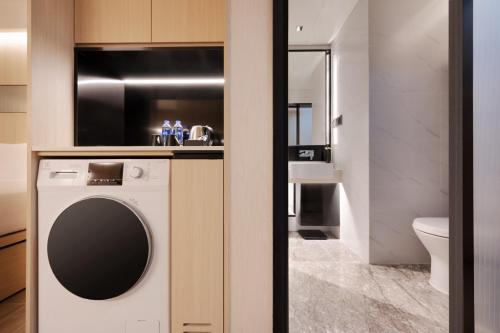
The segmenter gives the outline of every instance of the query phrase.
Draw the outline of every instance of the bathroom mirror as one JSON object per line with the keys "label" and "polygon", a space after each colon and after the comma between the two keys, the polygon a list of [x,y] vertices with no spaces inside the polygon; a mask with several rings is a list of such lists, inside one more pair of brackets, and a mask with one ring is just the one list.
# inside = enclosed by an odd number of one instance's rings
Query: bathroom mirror
{"label": "bathroom mirror", "polygon": [[330,145],[330,111],[331,107],[330,94],[330,50],[314,49],[295,49],[289,51],[288,55],[289,59],[289,79],[288,88],[289,92],[288,121],[289,135],[288,140],[290,146],[297,145]]}

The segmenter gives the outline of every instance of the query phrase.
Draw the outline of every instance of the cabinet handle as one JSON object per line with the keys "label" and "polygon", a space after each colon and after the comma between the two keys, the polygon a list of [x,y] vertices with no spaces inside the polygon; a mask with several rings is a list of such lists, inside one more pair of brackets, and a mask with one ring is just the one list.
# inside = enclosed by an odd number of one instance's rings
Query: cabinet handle
{"label": "cabinet handle", "polygon": [[210,329],[211,323],[183,323],[184,329],[183,328],[183,333],[213,333]]}

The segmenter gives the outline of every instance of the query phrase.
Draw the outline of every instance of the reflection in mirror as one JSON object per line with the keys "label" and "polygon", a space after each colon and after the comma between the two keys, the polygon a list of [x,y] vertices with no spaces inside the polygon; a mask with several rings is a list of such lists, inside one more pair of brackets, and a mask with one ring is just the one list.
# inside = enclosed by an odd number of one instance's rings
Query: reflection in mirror
{"label": "reflection in mirror", "polygon": [[329,90],[330,82],[330,50],[299,50],[289,50],[289,107],[288,111],[289,129],[289,145],[330,145],[330,94]]}
{"label": "reflection in mirror", "polygon": [[[289,140],[289,145],[313,145],[313,111],[311,103],[303,104],[299,103],[297,104],[289,104],[288,112]],[[318,132],[322,132],[319,129]]]}

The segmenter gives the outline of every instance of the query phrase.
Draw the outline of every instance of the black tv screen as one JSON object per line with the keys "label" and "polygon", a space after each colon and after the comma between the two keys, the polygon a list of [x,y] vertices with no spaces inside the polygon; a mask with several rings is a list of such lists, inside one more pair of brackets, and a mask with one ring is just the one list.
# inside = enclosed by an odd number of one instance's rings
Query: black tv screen
{"label": "black tv screen", "polygon": [[152,134],[161,134],[161,128],[164,120],[170,120],[172,127],[176,120],[180,120],[185,129],[195,125],[208,125],[214,129],[214,145],[222,145],[224,129],[223,117],[224,81],[224,60],[222,47],[186,47],[184,48],[147,48],[123,50],[96,48],[75,48],[75,146],[146,146],[152,144]]}

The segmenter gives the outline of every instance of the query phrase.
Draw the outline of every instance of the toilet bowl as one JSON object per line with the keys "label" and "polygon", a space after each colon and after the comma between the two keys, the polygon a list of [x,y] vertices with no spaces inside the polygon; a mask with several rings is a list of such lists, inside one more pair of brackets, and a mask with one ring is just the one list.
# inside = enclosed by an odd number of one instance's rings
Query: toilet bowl
{"label": "toilet bowl", "polygon": [[444,293],[448,294],[449,290],[449,218],[416,218],[413,223],[413,227],[418,237],[431,256],[431,271],[430,284],[436,289]]}

